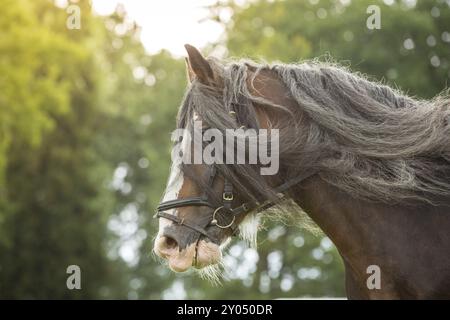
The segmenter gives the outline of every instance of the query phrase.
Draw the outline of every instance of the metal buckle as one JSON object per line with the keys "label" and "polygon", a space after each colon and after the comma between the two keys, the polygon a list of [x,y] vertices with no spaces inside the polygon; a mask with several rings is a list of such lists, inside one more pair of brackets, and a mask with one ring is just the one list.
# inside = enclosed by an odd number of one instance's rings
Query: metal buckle
{"label": "metal buckle", "polygon": [[232,201],[234,198],[233,193],[229,192],[224,192],[223,195],[223,200],[230,201]]}

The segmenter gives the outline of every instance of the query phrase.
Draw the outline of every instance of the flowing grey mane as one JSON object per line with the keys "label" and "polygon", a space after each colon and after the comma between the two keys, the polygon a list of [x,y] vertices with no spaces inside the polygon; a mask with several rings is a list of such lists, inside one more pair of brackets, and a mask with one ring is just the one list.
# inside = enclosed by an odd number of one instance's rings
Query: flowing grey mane
{"label": "flowing grey mane", "polygon": [[[244,125],[250,128],[257,128],[254,103],[277,115],[272,127],[280,128],[280,163],[282,167],[281,177],[293,177],[305,170],[317,170],[322,179],[357,198],[384,202],[407,203],[413,200],[424,202],[435,202],[450,195],[450,105],[448,93],[442,94],[429,101],[409,97],[396,90],[336,65],[314,61],[297,64],[259,64],[249,61],[233,61],[222,64],[215,60],[210,61],[223,82],[220,90],[194,81],[186,93],[178,118],[178,127],[190,127],[194,111],[211,127],[224,131],[228,128]],[[232,180],[248,197],[258,199],[275,197],[267,179],[261,176],[255,165],[222,165],[219,169]],[[277,76],[287,88],[287,92],[296,103],[296,107],[279,105],[269,99],[254,96],[248,87],[252,77],[263,71],[267,71]],[[236,109],[238,123],[228,114],[232,108]]]}

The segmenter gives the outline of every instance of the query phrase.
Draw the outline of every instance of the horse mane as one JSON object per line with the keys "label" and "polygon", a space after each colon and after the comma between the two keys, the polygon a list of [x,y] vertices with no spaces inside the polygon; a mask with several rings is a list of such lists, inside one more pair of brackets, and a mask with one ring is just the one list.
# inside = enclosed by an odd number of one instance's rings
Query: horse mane
{"label": "horse mane", "polygon": [[[224,131],[228,128],[244,125],[249,128],[258,128],[255,105],[275,115],[271,126],[280,129],[280,178],[294,177],[307,170],[316,170],[322,179],[354,197],[371,201],[407,204],[414,200],[421,202],[436,203],[437,199],[448,199],[450,195],[450,101],[448,90],[430,100],[423,100],[408,96],[397,90],[333,63],[314,60],[297,64],[259,63],[247,60],[221,62],[210,58],[210,63],[221,80],[221,88],[208,86],[194,80],[188,89],[179,112],[177,126],[183,128],[191,126],[194,112],[209,126]],[[250,199],[273,199],[275,195],[270,179],[261,175],[254,165],[219,165],[219,170],[230,179]],[[287,93],[296,103],[295,107],[276,104],[276,100],[254,94],[254,81],[262,72],[271,73],[284,84]],[[236,112],[238,123],[228,114],[233,107]]]}

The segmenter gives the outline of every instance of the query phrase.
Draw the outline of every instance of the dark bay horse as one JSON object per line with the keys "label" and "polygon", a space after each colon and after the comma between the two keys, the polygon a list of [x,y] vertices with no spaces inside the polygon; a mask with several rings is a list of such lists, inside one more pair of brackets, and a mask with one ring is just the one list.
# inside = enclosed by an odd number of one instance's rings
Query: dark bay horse
{"label": "dark bay horse", "polygon": [[[268,163],[186,163],[174,160],[166,192],[156,214],[160,224],[153,251],[167,260],[171,269],[181,272],[191,267],[202,269],[220,263],[223,247],[239,230],[247,237],[252,236],[251,223],[259,212],[269,211],[293,214],[300,207],[309,215],[335,244],[344,262],[346,273],[346,289],[349,299],[407,299],[450,298],[450,101],[446,93],[428,101],[417,100],[376,82],[332,64],[316,62],[264,65],[248,61],[223,62],[212,58],[205,59],[194,47],[186,45],[189,57],[187,61],[190,84],[178,114],[177,127],[190,133],[197,120],[201,120],[203,129],[212,128],[226,136],[227,128],[278,129],[279,147],[269,151],[279,158],[279,167],[275,175],[262,175],[260,169]],[[183,135],[179,149],[184,154],[193,149],[193,143]],[[225,154],[236,149],[222,148]],[[250,140],[244,148],[248,155]]]}

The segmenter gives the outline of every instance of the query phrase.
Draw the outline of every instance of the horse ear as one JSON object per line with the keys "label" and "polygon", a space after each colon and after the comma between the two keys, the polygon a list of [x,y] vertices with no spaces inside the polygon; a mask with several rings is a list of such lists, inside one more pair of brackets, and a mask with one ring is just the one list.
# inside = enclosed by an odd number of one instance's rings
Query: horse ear
{"label": "horse ear", "polygon": [[187,58],[185,58],[186,67],[186,71],[189,82],[191,82],[193,81],[195,76],[194,72],[191,67],[189,61],[189,59]]}
{"label": "horse ear", "polygon": [[188,55],[188,69],[190,81],[194,80],[191,76],[197,77],[202,83],[207,84],[211,84],[214,80],[214,74],[212,69],[209,63],[201,54],[196,48],[186,43],[185,47],[187,51]]}

